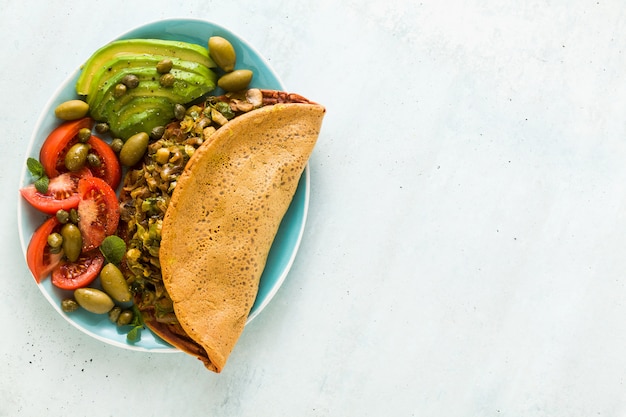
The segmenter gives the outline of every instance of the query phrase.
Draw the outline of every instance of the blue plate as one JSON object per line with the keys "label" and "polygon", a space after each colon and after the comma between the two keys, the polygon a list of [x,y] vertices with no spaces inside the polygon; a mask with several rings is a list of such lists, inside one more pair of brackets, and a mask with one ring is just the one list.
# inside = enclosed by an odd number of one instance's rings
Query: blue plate
{"label": "blue plate", "polygon": [[[237,54],[237,68],[245,68],[253,70],[254,76],[250,87],[283,90],[283,85],[267,61],[248,43],[226,28],[207,21],[191,19],[169,19],[146,24],[121,35],[117,39],[140,38],[152,38],[184,41],[206,46],[209,36],[219,35],[231,41]],[[309,196],[309,171],[308,166],[301,177],[297,191],[279,230],[270,252],[266,267],[261,278],[258,295],[249,315],[248,323],[256,317],[270,301],[283,283],[294,260],[302,237],[308,208]],[[45,279],[38,286],[43,294],[57,312],[78,329],[99,340],[116,346],[139,351],[162,352],[175,352],[179,351],[148,330],[142,331],[141,339],[134,343],[127,342],[125,331],[121,331],[109,321],[107,315],[96,315],[80,310],[69,314],[62,311],[60,307],[61,300],[71,296],[71,292],[60,290],[51,285],[50,279]],[[75,84],[81,69],[77,69],[61,86],[46,105],[37,123],[29,145],[27,157],[38,158],[39,149],[49,133],[60,123],[54,115],[54,108],[60,103],[76,97]],[[33,233],[46,218],[28,205],[23,199],[19,198],[17,210],[19,232],[22,248],[25,256],[28,243]],[[24,160],[20,188],[32,182]],[[102,45],[94,45],[94,50]],[[34,279],[29,275],[25,279]]]}

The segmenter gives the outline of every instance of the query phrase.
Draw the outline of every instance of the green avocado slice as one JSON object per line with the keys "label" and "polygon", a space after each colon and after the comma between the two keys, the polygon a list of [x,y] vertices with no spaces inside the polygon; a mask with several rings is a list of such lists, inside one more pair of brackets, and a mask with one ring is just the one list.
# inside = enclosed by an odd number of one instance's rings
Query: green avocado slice
{"label": "green avocado slice", "polygon": [[166,98],[162,97],[137,97],[132,99],[127,103],[117,112],[112,114],[108,122],[112,134],[125,140],[136,133],[143,132],[150,133],[154,127],[165,125],[174,119],[174,104]]}
{"label": "green avocado slice", "polygon": [[112,60],[117,57],[132,55],[152,55],[165,56],[198,63],[210,68],[215,67],[215,64],[209,56],[208,49],[199,45],[185,42],[177,41],[154,39],[127,39],[112,42],[98,49],[84,64],[76,84],[76,90],[79,95],[87,95],[95,76]]}

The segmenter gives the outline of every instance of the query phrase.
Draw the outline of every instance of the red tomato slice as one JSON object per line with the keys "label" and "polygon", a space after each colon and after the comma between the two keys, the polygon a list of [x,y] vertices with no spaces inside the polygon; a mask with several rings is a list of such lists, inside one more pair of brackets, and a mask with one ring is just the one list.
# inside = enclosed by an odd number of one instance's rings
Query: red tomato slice
{"label": "red tomato slice", "polygon": [[93,172],[94,176],[101,178],[110,185],[113,189],[117,188],[121,180],[121,167],[117,156],[108,144],[104,141],[95,136],[91,136],[91,137],[87,144],[91,145],[91,151],[89,152],[96,154],[99,158],[102,164],[98,167],[94,167],[90,166],[89,169]]}
{"label": "red tomato slice", "polygon": [[47,176],[51,178],[67,171],[64,165],[64,155],[72,144],[75,143],[78,132],[83,128],[91,128],[93,123],[92,118],[86,117],[73,121],[65,122],[53,130],[45,140],[40,150],[40,155],[39,159]]}
{"label": "red tomato slice", "polygon": [[113,188],[103,180],[96,177],[81,179],[78,184],[78,191],[80,198],[77,210],[79,219],[78,226],[81,232],[83,240],[83,253],[98,247],[106,237],[115,233],[119,222],[120,212],[117,196]]}
{"label": "red tomato slice", "polygon": [[98,248],[89,252],[82,254],[76,262],[72,262],[62,261],[52,272],[52,284],[59,288],[67,290],[72,290],[86,286],[92,282],[99,274],[104,264],[104,257]]}
{"label": "red tomato slice", "polygon": [[[61,125],[52,131],[43,144],[40,151],[40,160],[44,168],[45,173],[51,178],[68,171],[65,165],[65,155],[71,146],[78,142],[77,135],[81,128],[91,128],[93,121],[90,117],[86,117],[76,121],[66,122]],[[102,164],[98,167],[89,167],[95,176],[101,178],[107,182],[114,190],[119,185],[121,178],[121,170],[118,158],[110,147],[106,142],[95,136],[91,136],[87,143],[91,146],[90,153],[95,153],[99,158]]]}
{"label": "red tomato slice", "polygon": [[44,194],[39,192],[33,184],[27,186],[19,190],[21,194],[34,208],[44,213],[53,215],[59,210],[69,210],[77,207],[80,200],[78,193],[78,183],[80,178],[84,178],[92,176],[91,172],[85,168],[75,173],[66,173],[50,179],[47,192]]}
{"label": "red tomato slice", "polygon": [[63,255],[62,251],[56,254],[50,252],[50,248],[47,242],[48,236],[54,231],[60,227],[60,223],[54,216],[47,220],[36,230],[31,239],[27,251],[27,263],[29,268],[35,279],[38,283],[47,276],[55,267],[59,265]]}

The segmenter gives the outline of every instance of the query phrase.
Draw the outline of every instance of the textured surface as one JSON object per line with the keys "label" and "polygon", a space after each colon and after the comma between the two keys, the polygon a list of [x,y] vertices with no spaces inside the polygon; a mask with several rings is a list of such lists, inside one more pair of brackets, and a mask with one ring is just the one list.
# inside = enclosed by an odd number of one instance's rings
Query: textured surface
{"label": "textured surface", "polygon": [[[53,2],[3,2],[0,18],[4,67],[0,82],[0,122],[3,148],[0,187],[6,194],[0,224],[3,231],[0,318],[5,333],[0,344],[0,416],[66,415],[75,412],[93,415],[286,416],[552,417],[625,415],[626,335],[626,111],[626,14],[622,0],[429,0],[203,1],[171,2],[137,1]],[[15,211],[19,178],[33,120],[57,87],[95,48],[135,25],[174,15],[216,20],[251,41],[273,65],[288,89],[327,106],[324,126],[311,160],[311,203],[303,242],[289,276],[267,308],[246,328],[221,375],[208,372],[193,358],[180,354],[142,354],[105,345],[77,331],[55,312],[31,281],[19,247]]]}
{"label": "textured surface", "polygon": [[222,370],[243,329],[256,296],[260,278],[275,235],[296,190],[298,182],[316,143],[321,127],[324,110],[323,106],[308,104],[276,104],[239,116],[221,128],[195,152],[178,182],[163,222],[160,258],[164,284],[173,301],[176,315],[186,333],[206,350],[208,358],[207,367],[218,372]]}

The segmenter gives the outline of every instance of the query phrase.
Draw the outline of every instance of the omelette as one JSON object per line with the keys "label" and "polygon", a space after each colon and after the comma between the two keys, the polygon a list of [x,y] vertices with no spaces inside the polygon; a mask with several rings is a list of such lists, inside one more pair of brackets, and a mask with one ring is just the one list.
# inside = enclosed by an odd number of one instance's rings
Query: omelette
{"label": "omelette", "polygon": [[[201,360],[209,370],[221,372],[241,334],[256,297],[260,279],[272,244],[318,138],[325,112],[324,107],[297,95],[262,90],[263,99],[226,98],[214,99],[191,113],[193,123],[187,119],[168,125],[162,141],[152,144],[145,162],[128,173],[123,189],[122,209],[129,249],[127,253],[127,271],[146,325],[166,341]],[[198,122],[202,115],[210,116],[212,124]],[[162,164],[153,162],[167,152],[168,159],[161,157]]]}

